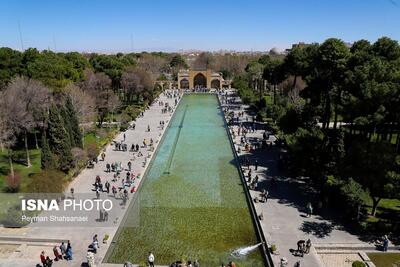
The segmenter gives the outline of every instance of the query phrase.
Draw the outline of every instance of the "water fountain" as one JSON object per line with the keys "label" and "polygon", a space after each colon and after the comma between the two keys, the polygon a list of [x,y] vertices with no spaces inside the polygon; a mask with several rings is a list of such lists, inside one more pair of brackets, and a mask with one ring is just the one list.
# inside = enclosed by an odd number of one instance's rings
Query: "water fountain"
{"label": "water fountain", "polygon": [[237,258],[241,258],[246,256],[250,253],[258,248],[262,243],[262,242],[255,245],[243,247],[236,249],[233,251],[232,251],[231,255]]}

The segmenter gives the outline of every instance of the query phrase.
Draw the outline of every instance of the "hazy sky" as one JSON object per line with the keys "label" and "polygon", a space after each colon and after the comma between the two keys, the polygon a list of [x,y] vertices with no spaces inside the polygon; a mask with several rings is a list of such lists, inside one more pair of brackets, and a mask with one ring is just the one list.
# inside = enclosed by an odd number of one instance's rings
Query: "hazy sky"
{"label": "hazy sky", "polygon": [[386,36],[400,40],[400,0],[245,0],[203,0],[199,1],[185,0],[178,1],[170,0],[107,0],[0,0],[0,46],[6,46],[21,50],[20,29],[24,48],[31,47],[61,51],[71,51],[124,52],[131,51],[152,50],[175,51],[183,49],[217,50],[221,49],[246,50],[268,50],[273,47],[284,49],[299,41],[310,42],[319,42],[330,37],[337,37],[349,42],[360,39],[366,39],[373,41],[382,36]]}

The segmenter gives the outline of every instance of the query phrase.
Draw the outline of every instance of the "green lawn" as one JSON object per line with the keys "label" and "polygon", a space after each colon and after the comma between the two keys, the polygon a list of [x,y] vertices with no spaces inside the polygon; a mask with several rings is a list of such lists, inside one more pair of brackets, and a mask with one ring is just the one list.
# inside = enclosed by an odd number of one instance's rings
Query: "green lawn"
{"label": "green lawn", "polygon": [[271,95],[265,95],[264,98],[268,106],[269,105],[273,105],[273,96]]}
{"label": "green lawn", "polygon": [[[376,221],[381,218],[384,219],[391,219],[396,217],[398,216],[396,215],[400,213],[400,200],[398,199],[383,199],[379,202],[376,214],[376,218],[370,218],[369,221]],[[369,214],[371,212],[372,208],[372,200],[370,199],[366,204],[367,209]]]}
{"label": "green lawn", "polygon": [[[376,266],[377,267],[395,267],[400,266],[400,253],[367,253],[368,256]],[[399,265],[395,265],[396,262]]]}
{"label": "green lawn", "polygon": [[[390,141],[391,144],[396,144],[397,136],[397,135],[395,132],[392,136],[391,140]],[[372,136],[372,141],[376,141],[376,140],[378,136],[375,132]]]}
{"label": "green lawn", "polygon": [[[23,192],[27,185],[29,181],[29,177],[41,170],[41,154],[40,149],[34,149],[30,150],[30,157],[32,166],[28,168],[26,165],[26,157],[25,150],[24,149],[13,151],[13,162],[14,170],[20,173],[21,177],[21,191]],[[90,132],[85,135],[84,140],[85,145],[92,143],[96,143],[100,148],[107,144],[113,137],[117,130],[115,128],[111,129],[105,129],[102,134],[97,134],[97,138],[95,132]],[[0,192],[4,192],[6,184],[5,185],[5,180],[10,171],[10,168],[7,151],[0,151]]]}
{"label": "green lawn", "polygon": [[[24,150],[13,151],[13,160],[14,170],[20,173],[21,177],[21,189],[23,190],[29,182],[29,177],[36,173],[40,171],[41,163],[41,154],[39,149],[30,150],[30,157],[32,166],[28,168],[26,165],[26,156]],[[5,178],[9,174],[10,168],[7,153],[5,149],[4,151],[0,152],[0,190],[4,192],[5,186]]]}
{"label": "green lawn", "polygon": [[84,145],[85,147],[90,144],[96,143],[99,148],[103,147],[113,139],[118,130],[116,128],[112,128],[108,129],[109,128],[104,128],[101,130],[105,132],[100,134],[96,132],[96,130],[86,133],[84,139]]}

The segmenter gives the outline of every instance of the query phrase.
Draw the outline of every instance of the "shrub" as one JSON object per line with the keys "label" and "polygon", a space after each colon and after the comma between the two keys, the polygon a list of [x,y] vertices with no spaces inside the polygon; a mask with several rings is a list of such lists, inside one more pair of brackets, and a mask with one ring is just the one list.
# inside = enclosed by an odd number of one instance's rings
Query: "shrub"
{"label": "shrub", "polygon": [[120,128],[120,132],[123,132],[127,130],[129,125],[128,123],[121,123]]}
{"label": "shrub", "polygon": [[97,143],[91,143],[89,144],[85,147],[85,148],[87,155],[89,159],[93,159],[97,157],[99,153],[99,150],[96,144]]}
{"label": "shrub", "polygon": [[78,147],[73,147],[71,151],[74,159],[74,166],[76,166],[80,163],[78,162],[86,161],[87,159],[86,151]]}
{"label": "shrub", "polygon": [[56,170],[50,170],[52,169],[48,170],[44,170],[40,172],[33,175],[29,184],[27,190],[30,193],[60,193],[63,191],[64,183],[64,179],[65,175],[61,172]]}
{"label": "shrub", "polygon": [[274,244],[272,244],[270,250],[271,248],[271,252],[273,253],[277,251],[277,246]]}
{"label": "shrub", "polygon": [[18,192],[20,187],[21,181],[21,176],[19,172],[14,172],[14,175],[11,174],[11,172],[8,176],[7,175],[5,180],[6,186],[6,192],[13,193],[14,193]]}
{"label": "shrub", "polygon": [[355,261],[352,263],[352,267],[365,267],[366,266],[364,262],[360,261]]}
{"label": "shrub", "polygon": [[124,112],[126,114],[130,117],[131,120],[133,120],[140,114],[141,110],[138,108],[134,106],[130,105],[131,106],[127,106]]}
{"label": "shrub", "polygon": [[1,221],[1,225],[2,223],[4,227],[13,228],[17,228],[25,226],[29,224],[26,220],[24,221],[21,220],[22,215],[24,214],[22,211],[20,206],[19,205],[15,205],[17,206],[10,207],[7,212],[7,214],[3,220]]}

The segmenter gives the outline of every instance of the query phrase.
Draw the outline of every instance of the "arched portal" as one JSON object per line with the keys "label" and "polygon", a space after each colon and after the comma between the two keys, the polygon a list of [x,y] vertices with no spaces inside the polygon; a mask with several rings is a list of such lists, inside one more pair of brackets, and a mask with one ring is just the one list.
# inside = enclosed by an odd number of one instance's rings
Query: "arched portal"
{"label": "arched portal", "polygon": [[194,87],[197,88],[206,88],[207,86],[207,79],[202,73],[198,73],[198,74],[194,76]]}
{"label": "arched portal", "polygon": [[220,81],[219,79],[215,79],[211,81],[211,88],[216,89],[220,89]]}
{"label": "arched portal", "polygon": [[182,79],[180,82],[180,89],[189,89],[189,80],[187,79]]}

